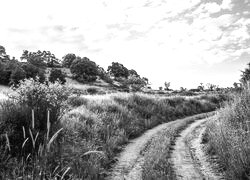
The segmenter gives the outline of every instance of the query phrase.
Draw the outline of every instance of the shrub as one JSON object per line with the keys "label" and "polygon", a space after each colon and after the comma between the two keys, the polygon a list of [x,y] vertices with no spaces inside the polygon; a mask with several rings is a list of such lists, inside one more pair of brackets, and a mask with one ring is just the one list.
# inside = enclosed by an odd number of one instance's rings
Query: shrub
{"label": "shrub", "polygon": [[60,69],[56,69],[52,68],[50,73],[49,80],[50,82],[54,83],[55,81],[59,81],[63,84],[65,84],[66,80],[65,78],[66,78],[65,74],[63,74],[63,73]]}
{"label": "shrub", "polygon": [[87,105],[88,101],[86,98],[77,96],[73,96],[75,97],[70,97],[68,100],[68,104],[74,107],[77,107],[83,105]]}
{"label": "shrub", "polygon": [[34,127],[35,131],[39,132],[39,137],[42,137],[45,132],[47,128],[47,111],[50,111],[51,133],[55,132],[60,126],[60,120],[66,107],[65,101],[67,100],[68,96],[68,90],[57,82],[53,84],[48,82],[48,85],[43,84],[36,80],[32,79],[26,79],[28,80],[21,81],[19,86],[16,88],[14,88],[15,93],[9,97],[11,100],[1,104],[1,128],[5,129],[0,133],[8,133],[10,138],[13,139],[10,146],[14,146],[13,150],[13,154],[17,154],[16,149],[20,149],[20,144],[22,141],[22,128],[23,126],[27,132],[31,125],[31,112],[33,109],[34,113],[33,116],[35,120]]}

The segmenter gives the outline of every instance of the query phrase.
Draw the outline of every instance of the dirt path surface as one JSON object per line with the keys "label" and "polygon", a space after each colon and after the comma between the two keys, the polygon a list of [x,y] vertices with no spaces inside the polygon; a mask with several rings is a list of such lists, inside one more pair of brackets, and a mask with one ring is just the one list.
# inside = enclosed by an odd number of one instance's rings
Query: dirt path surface
{"label": "dirt path surface", "polygon": [[140,153],[144,148],[145,147],[147,142],[156,134],[160,131],[167,127],[170,123],[167,123],[159,125],[158,126],[145,132],[144,134],[139,137],[132,140],[130,142],[122,152],[118,158],[119,159],[117,165],[116,163],[114,167],[112,170],[111,175],[106,179],[111,180],[140,180],[141,178],[141,166],[143,163],[143,157],[141,157]]}
{"label": "dirt path surface", "polygon": [[219,179],[223,179],[222,176],[215,173],[214,168],[209,162],[207,155],[204,152],[202,142],[202,135],[205,130],[205,123],[209,118],[205,119],[199,120],[193,123],[180,133],[180,136],[176,140],[176,142],[173,148],[174,149],[171,155],[171,159],[175,173],[176,173],[177,179],[184,179],[189,180],[200,179],[198,180],[207,179],[215,180]]}

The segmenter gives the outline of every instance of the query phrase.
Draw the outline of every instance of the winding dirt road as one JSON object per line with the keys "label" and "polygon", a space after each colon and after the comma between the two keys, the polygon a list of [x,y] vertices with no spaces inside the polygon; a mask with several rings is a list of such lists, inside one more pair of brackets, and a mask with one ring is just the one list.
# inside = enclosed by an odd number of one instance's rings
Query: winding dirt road
{"label": "winding dirt road", "polygon": [[108,180],[140,180],[141,178],[141,165],[143,164],[143,160],[144,160],[140,153],[144,148],[149,140],[160,131],[167,127],[169,124],[173,123],[172,121],[171,123],[167,123],[159,125],[156,127],[147,131],[142,135],[141,136],[130,141],[131,142],[127,145],[118,158],[118,162],[113,168],[111,174],[107,179]]}
{"label": "winding dirt road", "polygon": [[210,164],[209,157],[205,154],[202,142],[202,136],[206,128],[205,123],[209,118],[205,119],[199,120],[193,123],[183,131],[180,134],[176,141],[173,152],[172,151],[171,159],[173,166],[174,171],[178,179],[193,180],[197,179],[198,180],[206,179],[215,180],[223,179],[222,175],[218,174],[215,170],[216,165]]}
{"label": "winding dirt road", "polygon": [[[211,180],[223,179],[214,172],[212,167],[207,159],[205,154],[202,149],[201,138],[202,140],[202,134],[205,129],[205,122],[210,118],[204,118],[206,119],[196,120],[180,133],[180,136],[176,138],[176,142],[173,146],[173,151],[172,151],[170,160],[172,163],[174,171],[178,179],[185,179],[189,180],[198,179],[213,179]],[[119,156],[118,158],[118,162],[114,165],[110,174],[107,178],[109,180],[142,180],[142,166],[144,162],[144,158],[141,153],[141,151],[145,150],[145,147],[148,142],[161,131],[181,120],[177,120],[169,123],[162,124],[154,128],[147,131],[141,136],[135,139],[131,140],[129,144],[125,148]]]}

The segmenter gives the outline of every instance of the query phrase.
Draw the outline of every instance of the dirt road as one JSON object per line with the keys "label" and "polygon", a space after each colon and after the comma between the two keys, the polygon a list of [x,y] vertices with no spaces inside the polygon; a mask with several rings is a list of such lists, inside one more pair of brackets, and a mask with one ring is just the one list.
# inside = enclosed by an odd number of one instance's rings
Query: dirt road
{"label": "dirt road", "polygon": [[141,178],[141,166],[143,163],[143,157],[141,157],[140,153],[144,148],[147,142],[155,135],[160,131],[167,127],[170,123],[167,123],[159,125],[158,126],[145,132],[144,134],[139,137],[132,140],[130,142],[125,148],[119,156],[118,158],[118,162],[114,167],[112,170],[111,175],[106,179],[113,180],[140,180]]}
{"label": "dirt road", "polygon": [[218,179],[223,179],[222,176],[215,172],[215,165],[212,165],[209,161],[209,157],[204,153],[202,141],[202,135],[205,130],[205,122],[210,119],[206,118],[206,119],[199,120],[193,123],[180,133],[180,136],[176,140],[175,146],[172,148],[174,149],[171,156],[171,160],[173,165],[174,172],[176,173],[177,179],[193,180],[198,179],[200,180],[205,179],[217,180]]}

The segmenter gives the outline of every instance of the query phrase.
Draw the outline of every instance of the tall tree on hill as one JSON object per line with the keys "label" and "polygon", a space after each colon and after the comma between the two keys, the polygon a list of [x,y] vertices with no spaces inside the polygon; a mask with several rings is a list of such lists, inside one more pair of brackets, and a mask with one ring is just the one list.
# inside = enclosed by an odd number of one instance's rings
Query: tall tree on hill
{"label": "tall tree on hill", "polygon": [[72,63],[70,67],[70,69],[71,73],[75,76],[73,77],[80,82],[92,82],[96,80],[97,78],[98,72],[98,68],[95,62],[94,62],[90,60],[86,57],[83,58],[77,57]]}
{"label": "tall tree on hill", "polygon": [[110,74],[116,78],[122,77],[127,79],[129,75],[129,71],[124,65],[117,62],[112,62],[112,65],[108,67],[108,70],[107,70]]}
{"label": "tall tree on hill", "polygon": [[72,63],[76,58],[76,55],[72,53],[69,53],[65,55],[62,59],[63,59],[62,64],[63,67],[70,68],[70,67]]}

